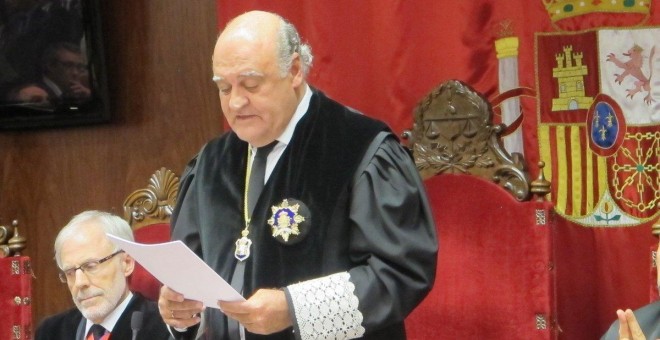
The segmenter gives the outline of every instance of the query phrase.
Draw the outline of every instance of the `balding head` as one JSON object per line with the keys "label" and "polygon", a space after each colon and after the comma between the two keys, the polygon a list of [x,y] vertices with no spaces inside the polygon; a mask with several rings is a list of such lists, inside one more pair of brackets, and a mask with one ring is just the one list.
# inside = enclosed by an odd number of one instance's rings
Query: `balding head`
{"label": "balding head", "polygon": [[239,138],[257,147],[265,145],[273,141],[283,133],[306,89],[305,75],[311,64],[311,49],[300,44],[300,39],[294,27],[276,14],[259,11],[253,11],[241,15],[229,22],[217,40],[213,56],[213,78],[218,87],[222,108],[228,123]]}
{"label": "balding head", "polygon": [[275,39],[275,35],[278,29],[284,21],[284,19],[278,15],[273,13],[261,11],[251,11],[236,17],[230,21],[220,35],[219,39],[227,38],[260,39],[264,39],[271,41]]}
{"label": "balding head", "polygon": [[[242,53],[248,49],[258,53],[263,57],[272,58],[277,58],[277,32],[282,19],[276,15],[271,13],[259,11],[253,11],[241,15],[230,21],[217,40],[214,52],[214,63],[218,60],[217,56],[220,55],[226,56],[230,53]],[[238,58],[245,58],[244,54]],[[231,62],[235,62],[232,58]]]}
{"label": "balding head", "polygon": [[226,26],[218,38],[214,55],[218,52],[218,48],[223,48],[224,44],[233,41],[239,41],[243,43],[248,43],[261,44],[264,49],[264,53],[276,53],[280,70],[280,74],[284,76],[292,65],[293,55],[296,52],[301,59],[303,76],[306,77],[312,65],[313,57],[310,45],[302,44],[299,34],[294,26],[279,15],[273,13],[261,11],[251,11],[238,16],[231,20]]}

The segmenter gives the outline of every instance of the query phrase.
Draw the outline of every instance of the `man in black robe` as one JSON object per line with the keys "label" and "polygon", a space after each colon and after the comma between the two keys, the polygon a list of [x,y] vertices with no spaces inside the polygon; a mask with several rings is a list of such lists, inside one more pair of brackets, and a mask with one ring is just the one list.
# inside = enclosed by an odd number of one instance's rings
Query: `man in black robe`
{"label": "man in black robe", "polygon": [[133,271],[135,262],[131,257],[115,247],[113,243],[106,237],[106,233],[133,241],[133,235],[130,226],[121,218],[108,213],[93,211],[86,211],[74,217],[59,233],[55,242],[55,259],[60,270],[60,279],[67,284],[76,307],[44,319],[36,329],[35,340],[85,340],[97,327],[106,339],[169,339],[171,335],[159,314],[157,304],[129,291],[127,279]]}
{"label": "man in black robe", "polygon": [[[206,144],[184,173],[172,222],[172,237],[183,241],[221,276],[246,297],[246,301],[224,301],[204,309],[201,302],[191,300],[165,286],[160,290],[159,307],[165,322],[171,326],[176,338],[243,339],[346,338],[405,339],[404,319],[427,294],[434,282],[438,246],[436,232],[422,183],[410,156],[387,126],[336,102],[305,82],[312,59],[310,47],[302,43],[295,28],[276,14],[255,11],[244,14],[231,21],[218,38],[213,55],[213,78],[218,87],[222,109],[232,130]],[[251,174],[259,172],[261,162],[265,162],[264,171],[254,183]],[[257,197],[252,190],[262,185],[263,189]]]}
{"label": "man in black robe", "polygon": [[[660,339],[660,301],[656,301],[634,311],[634,312],[629,309],[625,310],[617,310],[617,320],[613,323],[605,334],[601,338],[601,340],[631,340]],[[657,283],[660,290],[660,270],[658,270],[658,276]],[[660,240],[659,238],[658,247],[656,254],[660,254]],[[656,255],[656,265],[658,262]]]}

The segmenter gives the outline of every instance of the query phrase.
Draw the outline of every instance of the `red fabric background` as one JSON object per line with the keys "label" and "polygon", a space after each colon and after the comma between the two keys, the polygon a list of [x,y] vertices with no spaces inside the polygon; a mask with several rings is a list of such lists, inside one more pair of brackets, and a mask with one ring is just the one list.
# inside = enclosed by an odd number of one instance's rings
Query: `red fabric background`
{"label": "red fabric background", "polygon": [[[32,339],[32,311],[31,307],[32,299],[32,274],[30,258],[26,256],[13,256],[0,259],[0,300],[0,339],[16,339],[15,328],[16,326],[20,339]],[[15,299],[18,296],[21,300],[20,304],[16,304]],[[18,273],[14,270],[17,269]]]}
{"label": "red fabric background", "polygon": [[[510,22],[513,35],[519,38],[519,77],[521,86],[536,89],[534,38],[535,32],[557,32],[608,26],[628,26],[642,22],[647,25],[658,25],[660,21],[660,7],[656,2],[648,19],[635,15],[594,14],[565,20],[553,24],[541,0],[408,1],[346,0],[322,1],[217,0],[219,27],[223,27],[228,19],[249,10],[257,9],[278,12],[297,26],[303,39],[312,46],[315,58],[309,79],[311,84],[323,90],[330,96],[369,115],[384,120],[398,133],[412,126],[412,110],[430,90],[448,79],[458,79],[466,82],[491,99],[498,94],[498,69],[493,43],[500,35],[504,22]],[[557,217],[552,239],[555,274],[555,293],[556,315],[561,339],[597,339],[614,319],[616,308],[636,308],[649,302],[649,284],[648,247],[656,241],[651,235],[650,223],[632,228],[585,228]],[[533,178],[537,176],[538,150],[536,100],[522,98],[525,158],[530,166]],[[468,257],[480,249],[465,247],[464,251]],[[465,305],[478,305],[480,301],[463,301]],[[441,319],[437,327],[450,327]],[[446,211],[447,214],[462,214],[462,211]],[[450,274],[439,272],[439,279]],[[520,338],[514,333],[507,338]]]}
{"label": "red fabric background", "polygon": [[[136,262],[134,271],[129,280],[129,286],[131,291],[139,293],[150,300],[157,301],[158,299],[161,283],[156,279],[146,269]],[[136,242],[149,244],[160,243],[170,241],[170,225],[167,223],[160,223],[142,227],[134,231],[134,235]]]}

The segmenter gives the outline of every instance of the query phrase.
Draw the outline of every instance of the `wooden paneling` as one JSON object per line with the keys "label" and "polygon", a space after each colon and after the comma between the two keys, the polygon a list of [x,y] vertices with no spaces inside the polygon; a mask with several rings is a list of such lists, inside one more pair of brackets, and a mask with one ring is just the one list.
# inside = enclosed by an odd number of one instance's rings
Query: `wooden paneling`
{"label": "wooden paneling", "polygon": [[74,215],[84,210],[93,209],[111,211],[121,216],[123,199],[134,190],[146,186],[151,173],[163,166],[180,173],[189,159],[195,154],[205,141],[222,132],[222,117],[216,89],[211,80],[211,55],[217,32],[215,1],[164,0],[152,1],[102,1],[103,32],[113,118],[110,124],[66,128],[0,132],[0,224],[10,223],[13,218],[19,220],[20,233],[29,239],[25,254],[32,258],[35,276],[33,283],[33,313],[35,325],[45,316],[73,306],[70,295],[65,285],[59,282],[53,257],[53,241],[59,229]]}

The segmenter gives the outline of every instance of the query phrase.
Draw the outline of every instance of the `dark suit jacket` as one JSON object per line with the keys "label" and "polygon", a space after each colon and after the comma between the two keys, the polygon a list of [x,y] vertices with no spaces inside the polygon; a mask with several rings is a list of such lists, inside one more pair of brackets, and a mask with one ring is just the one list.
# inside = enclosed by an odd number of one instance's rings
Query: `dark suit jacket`
{"label": "dark suit jacket", "polygon": [[[131,318],[134,311],[143,311],[143,319],[142,326],[137,335],[137,339],[143,339],[147,340],[158,339],[170,339],[170,334],[160,316],[156,303],[148,300],[135,293],[124,312],[123,312],[113,330],[110,338],[114,340],[132,340]],[[84,339],[84,333],[85,320],[77,307],[64,312],[48,317],[42,321],[36,329],[35,340],[80,340]]]}
{"label": "dark suit jacket", "polygon": [[[646,339],[653,340],[660,338],[660,300],[634,311],[637,320],[646,338]],[[618,320],[613,323],[609,329],[601,338],[601,340],[617,340],[618,338],[619,323]]]}

